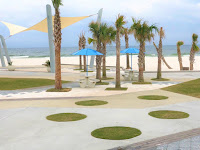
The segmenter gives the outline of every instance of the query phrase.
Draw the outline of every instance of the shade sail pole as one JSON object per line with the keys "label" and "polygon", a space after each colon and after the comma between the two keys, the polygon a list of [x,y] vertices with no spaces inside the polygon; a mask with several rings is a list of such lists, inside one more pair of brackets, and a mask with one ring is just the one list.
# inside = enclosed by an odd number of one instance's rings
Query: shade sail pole
{"label": "shade sail pole", "polygon": [[8,64],[9,63],[11,63],[11,62],[10,55],[9,57],[7,46],[4,38],[1,34],[0,37],[3,47]]}
{"label": "shade sail pole", "polygon": [[[103,8],[99,10],[97,19],[97,23],[99,23],[100,25],[101,22],[103,10]],[[94,68],[94,64],[95,56],[91,56],[90,64],[90,68]],[[97,49],[97,45],[93,42],[93,49],[96,50]],[[93,36],[93,38],[94,38],[94,37]]]}
{"label": "shade sail pole", "polygon": [[6,67],[4,58],[1,46],[1,42],[0,44],[0,55],[1,63],[2,67]]}
{"label": "shade sail pole", "polygon": [[53,30],[53,25],[52,16],[51,7],[48,3],[46,6],[47,19],[48,33],[49,46],[50,54],[50,62],[51,72],[54,73],[55,73],[55,52],[54,45]]}

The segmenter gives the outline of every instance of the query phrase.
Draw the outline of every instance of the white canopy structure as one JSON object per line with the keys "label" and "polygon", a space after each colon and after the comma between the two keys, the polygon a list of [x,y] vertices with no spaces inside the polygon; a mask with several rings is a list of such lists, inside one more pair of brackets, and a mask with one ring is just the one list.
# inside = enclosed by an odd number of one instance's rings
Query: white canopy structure
{"label": "white canopy structure", "polygon": [[[6,25],[10,32],[10,36],[12,36],[18,33],[31,30],[36,30],[42,32],[48,33],[47,18],[45,18],[45,19],[38,23],[28,28],[17,25],[2,21],[0,21],[2,23],[5,25]],[[63,29],[77,22],[79,22],[79,21],[89,17],[91,16],[82,16],[80,17],[61,17],[61,28]],[[54,16],[52,16],[52,20],[54,20]],[[53,22],[52,23],[53,25]]]}
{"label": "white canopy structure", "polygon": [[[54,43],[53,34],[54,16],[52,16],[51,7],[48,3],[46,6],[46,8],[47,18],[46,18],[40,22],[28,28],[13,24],[7,22],[1,21],[0,22],[7,26],[10,32],[10,37],[14,35],[25,31],[34,30],[42,32],[48,33],[49,43],[50,56],[51,72],[54,73],[55,71],[55,58]],[[91,16],[72,17],[61,17],[61,29],[63,29],[69,26],[86,18],[93,16],[94,15],[89,15]],[[8,54],[7,51],[6,43],[5,42],[4,38],[0,36],[3,44],[5,53]],[[100,22],[103,8],[98,13],[98,17],[97,22],[101,23]],[[0,51],[0,57],[2,64],[3,67],[5,63],[4,62],[2,52]],[[9,55],[6,55],[7,57],[8,62],[11,62]],[[94,64],[94,57],[93,59],[92,64]],[[96,47],[94,44],[94,48],[96,49]],[[1,50],[1,46],[0,49]]]}

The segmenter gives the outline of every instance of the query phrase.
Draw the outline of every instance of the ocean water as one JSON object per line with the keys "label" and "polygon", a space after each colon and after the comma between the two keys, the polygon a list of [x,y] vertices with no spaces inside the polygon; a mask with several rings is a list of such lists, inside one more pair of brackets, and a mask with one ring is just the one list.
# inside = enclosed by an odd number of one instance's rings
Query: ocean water
{"label": "ocean water", "polygon": [[[46,46],[46,48],[9,48],[8,50],[9,54],[11,57],[20,58],[30,58],[49,57],[49,50]],[[177,56],[177,49],[176,45],[164,45],[163,48],[163,55],[166,56]],[[79,49],[77,48],[79,47],[63,47],[61,50],[61,57],[69,57],[73,56],[71,54]],[[158,55],[154,46],[146,46],[146,56],[156,57]],[[183,45],[181,48],[182,55],[189,55],[191,47],[191,45]],[[116,55],[116,50],[115,46],[108,46],[107,49],[107,56],[111,56]],[[125,49],[124,45],[123,47],[122,45],[121,50]],[[136,46],[135,46],[135,48],[140,48]],[[200,53],[197,53],[197,55],[200,55]],[[89,47],[87,48],[91,48],[93,47]]]}

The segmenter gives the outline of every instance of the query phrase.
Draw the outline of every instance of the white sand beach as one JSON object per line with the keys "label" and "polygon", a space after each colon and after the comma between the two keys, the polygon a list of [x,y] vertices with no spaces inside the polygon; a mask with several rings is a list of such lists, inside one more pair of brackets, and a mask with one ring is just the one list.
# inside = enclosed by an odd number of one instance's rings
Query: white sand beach
{"label": "white sand beach", "polygon": [[[45,63],[46,60],[50,60],[49,59],[48,57],[45,57],[41,58],[11,58],[13,63],[16,67],[27,66],[32,66],[30,67],[36,66],[40,66]],[[179,70],[179,66],[178,57],[165,57],[165,58],[167,62],[172,68],[173,69],[168,69],[166,65],[162,62],[162,70],[165,71],[177,71]],[[145,60],[146,62],[146,71],[156,71],[157,69],[157,57],[151,57],[147,56]],[[79,63],[79,57],[75,56],[77,57],[72,56],[74,57],[62,57],[61,59],[61,63],[64,64],[73,64],[78,65]],[[115,66],[116,64],[116,56],[108,56],[107,59],[107,66]],[[195,58],[194,69],[195,70],[200,70],[200,56],[196,56]],[[138,64],[137,66],[138,60],[138,59],[136,55],[134,55],[132,60],[133,62],[133,70],[138,70]],[[182,57],[183,61],[183,66],[185,67],[189,67],[189,56],[184,56]],[[125,55],[121,55],[121,62],[120,66],[122,67],[126,67],[126,57]],[[89,58],[88,60],[90,61],[90,57],[87,58]],[[131,62],[131,59],[130,60]]]}

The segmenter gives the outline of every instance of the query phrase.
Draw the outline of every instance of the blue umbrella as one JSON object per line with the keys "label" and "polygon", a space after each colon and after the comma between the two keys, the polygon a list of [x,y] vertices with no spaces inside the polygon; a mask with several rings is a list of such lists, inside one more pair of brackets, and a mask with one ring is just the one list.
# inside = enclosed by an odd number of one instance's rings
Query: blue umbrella
{"label": "blue umbrella", "polygon": [[103,54],[95,50],[87,48],[83,49],[82,49],[78,51],[73,53],[72,55],[83,55],[87,56],[87,64],[86,67],[87,65],[86,73],[87,71],[86,75],[88,76],[88,56],[97,55],[103,55]]}
{"label": "blue umbrella", "polygon": [[131,53],[131,71],[132,69],[132,54],[138,54],[139,52],[139,50],[135,48],[128,48],[126,49],[121,51],[120,53]]}

